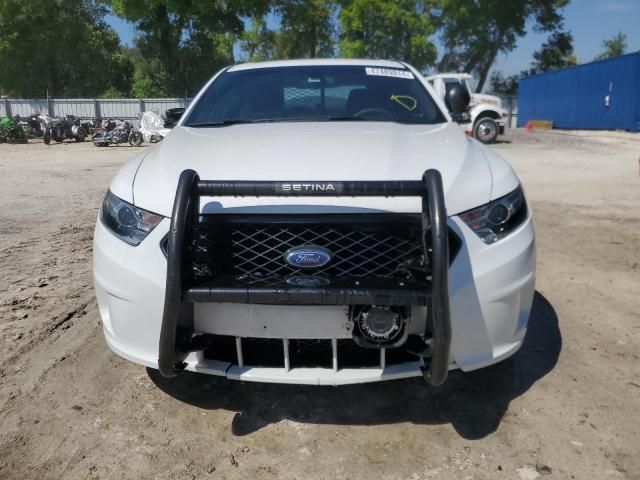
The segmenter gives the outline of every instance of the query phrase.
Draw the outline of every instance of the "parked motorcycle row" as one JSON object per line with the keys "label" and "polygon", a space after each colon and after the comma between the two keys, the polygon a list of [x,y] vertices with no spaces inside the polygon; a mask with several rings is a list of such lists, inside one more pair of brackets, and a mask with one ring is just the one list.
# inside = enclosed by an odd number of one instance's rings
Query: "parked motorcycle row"
{"label": "parked motorcycle row", "polygon": [[55,118],[45,114],[33,114],[27,117],[16,116],[0,118],[0,142],[26,143],[28,138],[42,138],[45,144],[50,144],[52,140],[58,143],[68,140],[83,142],[88,138],[92,139],[95,146],[102,147],[112,145],[129,144],[133,146],[139,146],[145,141],[152,143],[162,140],[183,114],[185,108],[173,108],[167,110],[163,117],[152,111],[146,112],[140,118],[140,128],[135,127],[133,122],[113,119],[96,119],[88,121],[84,121],[73,115]]}

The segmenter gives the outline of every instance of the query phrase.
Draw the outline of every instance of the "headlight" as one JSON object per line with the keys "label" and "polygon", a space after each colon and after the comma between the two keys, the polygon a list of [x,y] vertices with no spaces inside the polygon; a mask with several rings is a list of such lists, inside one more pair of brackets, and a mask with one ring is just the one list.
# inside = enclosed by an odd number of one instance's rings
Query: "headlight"
{"label": "headlight", "polygon": [[136,207],[124,201],[108,191],[103,203],[100,213],[100,218],[102,222],[114,235],[130,245],[136,246],[140,244],[162,219],[162,216],[147,211]]}
{"label": "headlight", "polygon": [[487,244],[493,243],[506,236],[520,225],[527,218],[527,208],[522,189],[519,185],[514,191],[500,198],[480,207],[464,212],[459,215],[462,220]]}

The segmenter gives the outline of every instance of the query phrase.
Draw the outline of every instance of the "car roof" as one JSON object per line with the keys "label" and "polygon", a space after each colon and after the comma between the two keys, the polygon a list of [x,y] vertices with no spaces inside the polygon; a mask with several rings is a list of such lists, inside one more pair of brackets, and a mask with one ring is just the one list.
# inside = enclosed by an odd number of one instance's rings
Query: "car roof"
{"label": "car roof", "polygon": [[227,71],[231,72],[245,70],[265,68],[280,67],[311,66],[370,66],[375,67],[398,68],[406,69],[406,66],[402,63],[397,61],[385,60],[357,59],[299,59],[297,60],[283,60],[262,62],[250,63],[246,63],[232,66]]}

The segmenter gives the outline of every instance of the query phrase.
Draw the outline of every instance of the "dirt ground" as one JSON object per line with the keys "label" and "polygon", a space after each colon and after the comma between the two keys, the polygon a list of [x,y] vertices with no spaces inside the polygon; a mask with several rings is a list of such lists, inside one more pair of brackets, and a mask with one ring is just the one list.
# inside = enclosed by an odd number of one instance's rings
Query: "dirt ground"
{"label": "dirt ground", "polygon": [[640,479],[640,162],[640,136],[613,133],[585,134],[511,132],[495,149],[512,162],[522,180],[535,213],[538,244],[537,292],[525,345],[515,357],[496,366],[469,374],[453,373],[444,387],[431,391],[421,379],[335,388],[240,383],[189,373],[172,382],[112,354],[105,345],[92,286],[91,256],[93,224],[109,179],[123,162],[141,151],[131,147],[95,148],[91,143],[54,145],[0,145],[0,479],[237,479],[242,478],[419,479]]}

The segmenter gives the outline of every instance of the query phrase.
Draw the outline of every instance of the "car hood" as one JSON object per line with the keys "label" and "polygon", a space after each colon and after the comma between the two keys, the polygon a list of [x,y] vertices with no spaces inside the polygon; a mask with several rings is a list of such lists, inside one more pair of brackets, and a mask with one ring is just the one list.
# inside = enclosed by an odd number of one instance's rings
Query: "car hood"
{"label": "car hood", "polygon": [[[491,169],[483,151],[475,141],[468,139],[456,124],[422,125],[403,125],[387,122],[294,122],[237,125],[207,128],[176,127],[163,141],[152,148],[138,169],[133,186],[133,200],[137,206],[167,216],[171,215],[178,178],[184,169],[194,169],[203,180],[335,180],[418,180],[426,169],[438,169],[442,175],[448,215],[452,215],[488,202],[492,187]],[[420,212],[421,206],[420,198],[288,197],[226,197],[217,199],[202,199],[201,209],[206,212],[291,212],[296,209],[330,213],[349,209],[403,212]]]}

